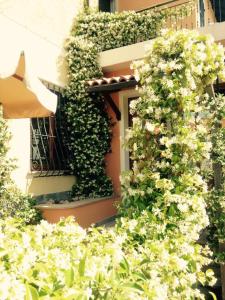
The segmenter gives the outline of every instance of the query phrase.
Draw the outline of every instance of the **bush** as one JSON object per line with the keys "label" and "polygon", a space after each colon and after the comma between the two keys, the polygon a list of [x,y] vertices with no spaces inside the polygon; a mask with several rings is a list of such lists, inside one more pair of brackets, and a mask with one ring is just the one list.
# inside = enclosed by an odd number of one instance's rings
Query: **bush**
{"label": "bush", "polygon": [[34,208],[35,202],[36,201],[29,196],[24,194],[18,189],[14,183],[11,178],[11,172],[15,167],[11,159],[7,159],[8,145],[10,138],[10,134],[9,134],[6,121],[2,118],[2,110],[0,113],[0,162],[1,160],[0,169],[0,218],[14,217],[21,219],[26,223],[34,223],[40,220],[40,215]]}
{"label": "bush", "polygon": [[[195,285],[197,278],[204,282],[212,279],[212,272],[208,271],[206,276],[201,272],[202,258],[202,250],[186,243],[185,239],[181,236],[171,241],[169,236],[165,239],[156,238],[160,228],[164,233],[163,224],[155,226],[148,225],[151,217],[144,212],[138,221],[122,219],[122,226],[113,231],[95,227],[85,231],[70,219],[60,221],[57,225],[51,225],[44,221],[35,226],[24,226],[9,219],[7,222],[0,221],[1,248],[0,253],[0,300],[43,299],[77,300],[82,299],[113,299],[117,300],[126,299],[153,299],[164,300],[171,299],[178,300],[203,299]],[[137,237],[139,233],[142,238],[142,244],[137,243]]]}

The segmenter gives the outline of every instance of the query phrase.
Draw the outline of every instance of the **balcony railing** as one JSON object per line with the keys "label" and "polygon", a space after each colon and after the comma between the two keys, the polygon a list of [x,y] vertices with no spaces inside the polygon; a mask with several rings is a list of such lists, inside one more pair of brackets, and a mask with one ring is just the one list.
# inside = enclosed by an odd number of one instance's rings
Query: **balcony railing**
{"label": "balcony railing", "polygon": [[225,21],[225,0],[196,0],[195,2],[190,0],[185,1],[183,0],[172,0],[168,1],[161,1],[161,3],[142,10],[137,11],[137,13],[140,13],[151,10],[168,10],[170,13],[166,25],[167,28],[173,28],[177,30],[185,28],[188,29],[193,29],[206,26],[212,24]]}

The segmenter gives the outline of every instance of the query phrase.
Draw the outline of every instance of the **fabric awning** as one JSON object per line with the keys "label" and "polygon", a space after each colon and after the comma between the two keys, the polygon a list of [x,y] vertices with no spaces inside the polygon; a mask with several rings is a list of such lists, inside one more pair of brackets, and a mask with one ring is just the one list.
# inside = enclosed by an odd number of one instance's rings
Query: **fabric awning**
{"label": "fabric awning", "polygon": [[3,117],[9,119],[26,118],[41,117],[45,117],[55,113],[57,105],[57,96],[48,90],[35,74],[35,70],[32,67],[32,62],[29,56],[29,51],[16,50],[8,48],[4,51],[0,50],[0,102],[3,106]]}

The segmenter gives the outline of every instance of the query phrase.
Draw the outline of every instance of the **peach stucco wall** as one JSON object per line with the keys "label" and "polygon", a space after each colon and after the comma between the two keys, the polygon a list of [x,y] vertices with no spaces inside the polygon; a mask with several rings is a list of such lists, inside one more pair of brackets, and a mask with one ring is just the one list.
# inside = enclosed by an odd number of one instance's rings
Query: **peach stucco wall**
{"label": "peach stucco wall", "polygon": [[[120,181],[119,176],[121,171],[120,168],[120,138],[119,121],[116,120],[115,114],[112,110],[110,106],[108,106],[107,110],[109,115],[112,120],[113,125],[112,130],[111,152],[107,154],[105,158],[106,166],[106,170],[107,174],[112,180],[114,192],[115,195],[120,195]],[[113,99],[116,105],[119,106],[119,100],[118,95],[119,94],[115,93],[110,95]]]}
{"label": "peach stucco wall", "polygon": [[133,74],[133,69],[132,69],[129,67],[121,69],[120,69],[110,72],[105,72],[104,75],[106,77],[115,77],[124,75],[128,75]]}
{"label": "peach stucco wall", "polygon": [[82,205],[77,205],[76,202],[68,204],[54,204],[38,205],[37,207],[42,213],[43,218],[50,223],[57,223],[62,217],[67,218],[65,217],[73,216],[80,226],[84,228],[88,227],[92,224],[103,221],[107,219],[116,215],[117,211],[116,205],[117,206],[120,200],[119,196],[114,198],[102,199],[96,201],[90,200],[86,204],[84,199]]}
{"label": "peach stucco wall", "polygon": [[168,1],[163,0],[137,0],[118,0],[118,11],[129,10],[139,10],[147,8],[153,6],[157,4],[160,4]]}
{"label": "peach stucco wall", "polygon": [[[119,177],[121,172],[120,160],[121,162],[120,155],[120,149],[121,147],[120,142],[121,144],[120,138],[121,134],[120,133],[120,125],[118,120],[116,119],[115,114],[112,110],[111,107],[108,107],[108,113],[111,118],[114,125],[112,129],[112,134],[111,153],[107,154],[105,159],[106,163],[106,170],[107,174],[112,180],[115,194],[118,195],[120,194],[120,181]],[[127,69],[122,69],[117,71],[105,73],[104,76],[106,77],[110,77],[124,75],[132,74],[134,72],[129,68],[125,68]],[[116,92],[111,94],[111,96],[117,106],[119,107],[119,96],[118,92]]]}

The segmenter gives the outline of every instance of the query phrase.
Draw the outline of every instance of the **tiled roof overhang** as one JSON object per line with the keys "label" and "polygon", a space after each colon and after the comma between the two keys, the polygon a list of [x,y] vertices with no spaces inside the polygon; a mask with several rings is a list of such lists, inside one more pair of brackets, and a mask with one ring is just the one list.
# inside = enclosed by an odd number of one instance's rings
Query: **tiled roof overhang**
{"label": "tiled roof overhang", "polygon": [[124,75],[122,76],[114,77],[98,79],[95,79],[88,81],[87,80],[88,92],[109,92],[107,93],[118,91],[122,89],[131,88],[136,86],[137,84],[137,82],[134,75]]}

